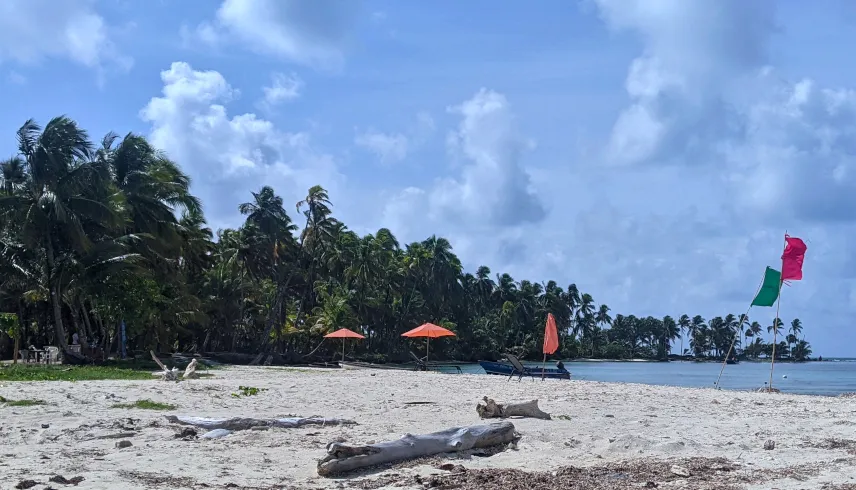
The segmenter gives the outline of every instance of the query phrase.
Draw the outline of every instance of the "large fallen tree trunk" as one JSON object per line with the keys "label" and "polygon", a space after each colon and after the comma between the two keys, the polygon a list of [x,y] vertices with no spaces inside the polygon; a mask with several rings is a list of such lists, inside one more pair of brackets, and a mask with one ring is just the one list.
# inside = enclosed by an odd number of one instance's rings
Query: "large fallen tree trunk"
{"label": "large fallen tree trunk", "polygon": [[180,416],[172,416],[165,416],[169,422],[184,425],[189,425],[202,428],[207,430],[224,429],[232,431],[249,430],[255,427],[266,427],[293,428],[308,425],[353,425],[357,423],[353,421],[345,419],[313,417],[306,418],[294,417],[271,419],[239,418],[233,418],[223,419],[196,417]]}
{"label": "large fallen tree trunk", "polygon": [[538,399],[525,402],[521,402],[504,404],[498,404],[491,398],[483,397],[485,404],[478,403],[476,409],[481,418],[505,418],[517,416],[550,420],[551,418],[550,414],[542,411],[538,406]]}
{"label": "large fallen tree trunk", "polygon": [[464,451],[479,448],[485,448],[508,444],[520,439],[512,423],[504,421],[491,424],[453,428],[438,432],[420,435],[406,434],[398,440],[366,445],[352,445],[334,442],[327,445],[327,456],[318,462],[317,469],[319,475],[326,476],[344,473],[367,467],[401,461],[443,453]]}

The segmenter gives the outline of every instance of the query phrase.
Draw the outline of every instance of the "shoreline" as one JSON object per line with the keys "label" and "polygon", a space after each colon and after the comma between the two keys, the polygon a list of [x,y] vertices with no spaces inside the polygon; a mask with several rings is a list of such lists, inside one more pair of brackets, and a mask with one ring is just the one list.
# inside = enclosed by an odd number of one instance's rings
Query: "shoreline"
{"label": "shoreline", "polygon": [[[0,382],[0,395],[10,400],[39,397],[48,404],[29,407],[0,407],[4,419],[0,434],[11,448],[0,463],[0,477],[13,483],[26,479],[43,482],[53,475],[86,477],[79,488],[170,488],[235,485],[240,487],[316,489],[336,486],[355,489],[358,480],[439,473],[435,460],[408,463],[365,476],[331,480],[318,477],[314,468],[327,443],[339,437],[354,444],[395,440],[405,433],[426,433],[458,426],[482,423],[474,408],[484,395],[502,402],[538,399],[540,408],[553,415],[553,420],[511,419],[522,438],[516,448],[487,457],[448,460],[470,469],[509,469],[550,472],[565,466],[592,467],[619,462],[670,461],[685,458],[724,458],[741,466],[737,474],[753,475],[758,471],[783,475],[770,480],[778,489],[819,488],[825,483],[844,483],[856,476],[851,416],[856,400],[812,395],[770,394],[725,390],[572,380],[512,381],[485,375],[442,375],[430,372],[360,371],[250,367],[226,367],[215,372],[213,377],[176,383],[153,381]],[[166,421],[165,414],[210,417],[282,417],[287,415],[337,417],[355,420],[360,425],[241,431],[218,440],[186,440],[174,437],[177,429]],[[111,407],[143,399],[177,405],[173,410],[157,411]],[[788,478],[789,471],[810,464],[817,470],[800,480]],[[240,385],[262,388],[255,396],[232,397]],[[123,432],[133,446],[117,449],[117,439],[105,438]],[[763,450],[766,440],[775,440],[775,450]],[[736,488],[770,488],[769,482],[757,487],[748,483]],[[658,488],[683,488],[662,484]]]}

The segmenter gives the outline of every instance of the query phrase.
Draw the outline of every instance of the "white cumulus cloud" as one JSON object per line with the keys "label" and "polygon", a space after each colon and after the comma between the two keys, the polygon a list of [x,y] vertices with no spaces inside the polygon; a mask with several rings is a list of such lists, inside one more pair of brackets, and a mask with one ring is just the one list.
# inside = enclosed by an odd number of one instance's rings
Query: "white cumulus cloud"
{"label": "white cumulus cloud", "polygon": [[226,105],[239,94],[218,71],[195,70],[186,62],[173,62],[169,69],[162,72],[163,90],[161,96],[152,98],[141,112],[142,119],[151,123],[151,141],[181,164],[193,179],[194,187],[206,206],[206,214],[214,227],[234,226],[240,222],[237,206],[248,199],[251,191],[257,191],[262,185],[270,185],[288,201],[297,202],[313,184],[323,184],[334,196],[343,179],[332,157],[315,149],[308,134],[281,131],[272,122],[250,113],[229,116]]}
{"label": "white cumulus cloud", "polygon": [[110,28],[103,17],[96,10],[94,0],[4,0],[0,5],[0,63],[10,60],[26,64],[37,63],[45,59],[65,59],[102,72],[107,69],[128,70],[132,64],[132,59],[120,53],[110,36]]}
{"label": "white cumulus cloud", "polygon": [[272,107],[280,104],[300,97],[304,83],[296,74],[292,73],[288,74],[280,73],[274,73],[271,77],[271,85],[263,87],[264,103],[267,107]]}
{"label": "white cumulus cloud", "polygon": [[394,163],[402,160],[407,156],[408,148],[408,138],[400,133],[388,134],[369,129],[356,135],[354,141],[357,146],[367,149],[376,155],[382,163]]}
{"label": "white cumulus cloud", "polygon": [[343,62],[343,48],[356,14],[360,8],[360,2],[353,0],[224,0],[217,11],[214,20],[203,22],[194,31],[183,30],[185,34],[193,34],[208,44],[219,44],[224,41],[237,43],[254,52],[300,63],[328,68],[337,67]]}

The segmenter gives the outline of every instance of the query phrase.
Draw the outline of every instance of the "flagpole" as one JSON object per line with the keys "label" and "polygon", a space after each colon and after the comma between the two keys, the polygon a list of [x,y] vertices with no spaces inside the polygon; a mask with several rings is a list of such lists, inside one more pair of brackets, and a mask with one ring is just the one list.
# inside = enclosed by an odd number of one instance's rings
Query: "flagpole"
{"label": "flagpole", "polygon": [[[732,342],[729,348],[728,352],[725,357],[717,380],[714,384],[719,389],[719,382],[723,373],[725,366],[733,348],[737,338],[736,335],[732,340]],[[747,309],[745,313],[741,317],[739,327],[742,327],[747,318],[750,311],[753,306],[751,302],[750,305]],[[760,283],[756,291],[753,296],[753,303],[756,296],[757,296],[763,287],[764,281],[765,276],[766,278],[766,270],[765,274]],[[745,353],[745,346],[744,351]]]}
{"label": "flagpole", "polygon": [[[737,338],[737,335],[735,335],[729,348],[728,352],[725,357],[717,380],[714,384],[719,390],[719,383],[728,359],[731,353]],[[738,328],[742,327],[743,324],[746,320],[751,309],[752,305],[750,305],[746,312],[741,316],[739,326]],[[745,353],[745,346],[744,351]]]}
{"label": "flagpole", "polygon": [[[773,383],[773,374],[775,362],[776,343],[781,299],[782,287],[783,280],[780,277],[778,289],[779,289],[778,293],[775,319],[773,323],[773,332],[774,336],[773,338],[772,353],[770,378],[768,389],[772,393]],[[787,245],[787,232],[786,230],[784,238],[783,253]],[[784,275],[784,258],[782,261],[782,272]]]}

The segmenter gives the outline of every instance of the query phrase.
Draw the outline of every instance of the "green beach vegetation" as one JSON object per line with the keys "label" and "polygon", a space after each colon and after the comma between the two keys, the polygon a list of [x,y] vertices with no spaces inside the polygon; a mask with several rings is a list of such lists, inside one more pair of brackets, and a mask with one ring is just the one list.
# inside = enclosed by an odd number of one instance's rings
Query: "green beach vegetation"
{"label": "green beach vegetation", "polygon": [[[347,343],[349,355],[368,361],[408,360],[408,349],[424,354],[424,343],[400,338],[402,333],[429,320],[454,331],[457,337],[432,343],[432,357],[462,360],[496,359],[506,352],[539,359],[546,314],[553,313],[559,328],[561,350],[553,357],[662,358],[676,349],[698,358],[722,357],[734,339],[747,357],[758,358],[771,355],[771,329],[733,314],[708,319],[679,314],[662,318],[615,313],[573,284],[517,279],[484,266],[466,272],[447,239],[435,236],[403,245],[388,228],[361,236],[335,217],[327,190],[316,185],[295,205],[287,205],[272,187],[262,187],[236,209],[244,217],[241,227],[213,231],[207,226],[201,201],[191,193],[189,177],[142,136],[109,134],[96,143],[71,118],[57,117],[42,127],[29,120],[17,131],[18,154],[0,164],[0,311],[15,315],[19,326],[0,332],[0,352],[9,359],[14,337],[24,346],[56,345],[67,351],[72,332],[78,334],[84,355],[97,359],[117,350],[120,324],[125,322],[128,351],[225,352],[274,355],[285,361],[300,362],[332,358],[342,344],[321,341],[323,335],[343,326],[366,335],[365,341]],[[776,349],[777,357],[804,359],[811,355],[810,345],[802,338],[802,323],[795,319],[789,326],[779,325],[782,342]],[[88,379],[95,371],[17,368],[0,370],[0,379]],[[97,379],[148,379],[149,372],[106,366]]]}
{"label": "green beach vegetation", "polygon": [[173,410],[178,407],[175,405],[153,401],[148,399],[142,399],[131,403],[115,404],[111,406],[111,408],[126,409],[133,409],[156,410],[162,411],[165,410]]}
{"label": "green beach vegetation", "polygon": [[4,406],[13,407],[25,407],[43,405],[46,403],[41,400],[30,399],[14,400],[10,400],[0,396],[0,407]]}

